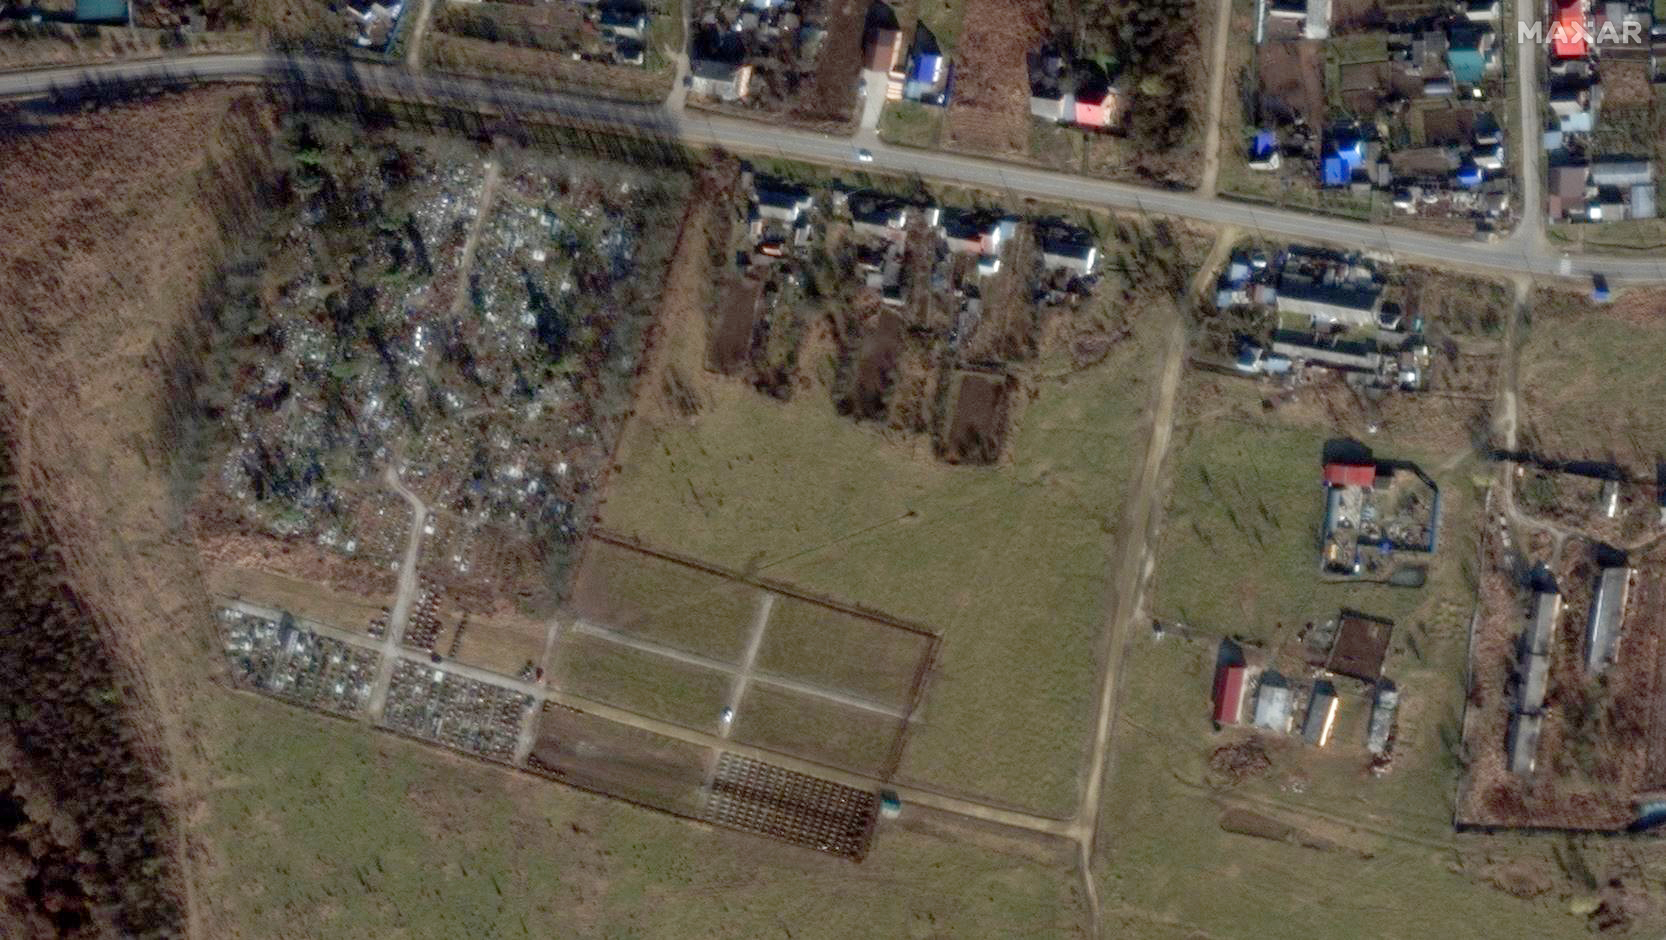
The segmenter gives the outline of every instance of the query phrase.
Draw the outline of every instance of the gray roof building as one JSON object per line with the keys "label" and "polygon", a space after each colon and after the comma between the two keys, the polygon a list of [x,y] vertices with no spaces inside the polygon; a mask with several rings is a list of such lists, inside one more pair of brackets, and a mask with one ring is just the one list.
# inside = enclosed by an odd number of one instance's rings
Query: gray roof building
{"label": "gray roof building", "polygon": [[1629,592],[1630,570],[1626,567],[1609,567],[1603,569],[1597,579],[1591,603],[1587,634],[1586,671],[1592,674],[1600,673],[1615,660]]}
{"label": "gray roof building", "polygon": [[1307,742],[1321,748],[1327,745],[1332,734],[1339,706],[1339,701],[1333,685],[1325,680],[1315,684],[1304,723],[1302,733]]}
{"label": "gray roof building", "polygon": [[1523,635],[1523,655],[1548,655],[1550,645],[1554,638],[1556,623],[1561,611],[1562,596],[1554,591],[1540,591],[1535,593],[1531,607],[1526,630]]}
{"label": "gray roof building", "polygon": [[1521,776],[1532,773],[1536,766],[1536,754],[1542,727],[1542,717],[1537,714],[1524,714],[1518,713],[1512,716],[1508,733],[1508,758],[1511,772]]}
{"label": "gray roof building", "polygon": [[1386,753],[1398,705],[1399,695],[1397,688],[1391,683],[1386,681],[1377,688],[1368,727],[1367,749],[1371,754],[1379,756]]}
{"label": "gray roof building", "polygon": [[1280,674],[1269,670],[1263,676],[1257,692],[1253,722],[1256,727],[1281,733],[1288,733],[1292,724],[1293,692],[1288,683]]}
{"label": "gray roof building", "polygon": [[1590,181],[1597,186],[1629,188],[1636,185],[1653,183],[1653,169],[1651,161],[1632,159],[1598,159],[1590,164]]}

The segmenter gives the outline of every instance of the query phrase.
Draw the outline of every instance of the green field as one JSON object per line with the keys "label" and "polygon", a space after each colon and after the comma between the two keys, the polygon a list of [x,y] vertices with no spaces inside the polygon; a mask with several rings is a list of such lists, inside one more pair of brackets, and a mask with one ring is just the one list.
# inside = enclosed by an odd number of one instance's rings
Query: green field
{"label": "green field", "polygon": [[598,625],[678,649],[738,664],[754,622],[761,592],[750,585],[662,559],[596,541],[588,547],[571,604],[580,617]]}
{"label": "green field", "polygon": [[[1407,703],[1402,722],[1412,723],[1412,739],[1400,742],[1400,764],[1379,780],[1362,773],[1363,752],[1335,753],[1347,743],[1340,735],[1321,761],[1297,743],[1275,752],[1273,768],[1262,778],[1232,790],[1215,790],[1205,782],[1206,758],[1214,745],[1207,716],[1214,648],[1170,637],[1160,643],[1136,637],[1123,673],[1125,699],[1100,827],[1104,853],[1097,868],[1108,936],[1305,936],[1420,939],[1448,932],[1458,923],[1465,937],[1587,936],[1586,919],[1568,915],[1568,901],[1552,892],[1532,901],[1516,900],[1459,867],[1459,850],[1485,854],[1476,837],[1455,837],[1447,813],[1456,784],[1451,768],[1423,755],[1438,755],[1442,713],[1456,710],[1456,691],[1439,702]],[[1309,828],[1312,835],[1337,845],[1329,850],[1225,831],[1218,823],[1227,807],[1261,813]],[[1513,841],[1494,840],[1501,853],[1519,851]],[[1286,792],[1295,780],[1304,781],[1305,793]]]}
{"label": "green field", "polygon": [[970,849],[923,820],[881,825],[875,849],[861,866],[760,838],[699,826],[535,778],[469,762],[426,747],[253,698],[222,693],[202,699],[224,731],[213,747],[214,778],[193,821],[193,836],[212,846],[208,882],[198,896],[215,936],[341,938],[571,937],[575,938],[908,936],[913,935],[1072,937],[1082,917],[1068,869],[1029,853]]}
{"label": "green field", "polygon": [[837,703],[754,682],[749,685],[737,711],[733,733],[734,740],[871,775],[883,773],[901,727],[900,721],[877,713],[853,709]]}
{"label": "green field", "polygon": [[906,706],[916,671],[930,647],[931,639],[905,630],[839,612],[791,598],[780,598],[774,603],[756,663],[757,671],[793,678],[864,697],[886,705]]}
{"label": "green field", "polygon": [[[1621,296],[1613,308],[1596,307],[1578,293],[1542,291],[1533,298],[1532,326],[1521,352],[1519,376],[1527,437],[1524,443],[1556,458],[1617,459],[1641,474],[1651,473],[1666,427],[1660,403],[1666,402],[1666,324],[1658,317],[1659,294],[1651,298]],[[1632,315],[1620,315],[1628,307]]]}
{"label": "green field", "polygon": [[733,679],[727,674],[626,647],[609,640],[574,632],[564,637],[556,651],[555,682],[560,689],[582,697],[699,730],[714,731]]}
{"label": "green field", "polygon": [[636,420],[628,430],[602,519],[606,525],[642,539],[926,624],[944,636],[941,663],[903,763],[902,776],[1061,813],[1072,809],[1092,708],[1111,520],[1118,519],[1141,446],[1140,417],[1151,387],[1157,321],[1148,319],[1101,364],[1065,378],[1041,381],[1036,399],[1023,405],[1008,443],[1011,461],[991,468],[949,467],[934,460],[924,439],[893,441],[837,415],[825,395],[802,395],[783,405],[737,385],[717,383],[696,422]]}
{"label": "green field", "polygon": [[921,148],[934,148],[938,144],[943,125],[944,109],[922,105],[916,102],[904,100],[887,104],[881,114],[878,130],[881,139],[888,143]]}

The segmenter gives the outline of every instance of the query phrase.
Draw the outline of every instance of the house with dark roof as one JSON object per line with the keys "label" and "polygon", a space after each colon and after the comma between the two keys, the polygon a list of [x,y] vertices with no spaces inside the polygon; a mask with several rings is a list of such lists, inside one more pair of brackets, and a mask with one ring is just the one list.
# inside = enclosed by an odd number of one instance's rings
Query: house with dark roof
{"label": "house with dark roof", "polygon": [[1314,684],[1302,730],[1303,738],[1310,744],[1322,748],[1328,744],[1333,733],[1339,708],[1339,701],[1335,688],[1330,682],[1322,680]]}

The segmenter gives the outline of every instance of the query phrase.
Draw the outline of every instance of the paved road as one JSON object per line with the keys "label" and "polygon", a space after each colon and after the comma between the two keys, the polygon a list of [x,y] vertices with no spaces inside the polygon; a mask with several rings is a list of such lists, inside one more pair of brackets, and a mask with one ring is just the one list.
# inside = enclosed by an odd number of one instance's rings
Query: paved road
{"label": "paved road", "polygon": [[[655,135],[697,146],[717,146],[733,152],[836,165],[855,165],[852,138],[689,111],[675,112],[657,104],[632,104],[447,76],[414,73],[395,66],[266,54],[249,54],[115,64],[0,75],[0,97],[38,96],[82,82],[171,78],[186,81],[239,80],[292,81],[309,85],[356,89],[369,96],[443,102],[490,114],[554,114],[582,126]],[[1613,283],[1666,283],[1666,259],[1618,258],[1584,255],[1570,258],[1520,235],[1487,243],[1216,199],[1189,192],[1158,190],[960,155],[889,146],[875,141],[869,147],[876,159],[869,169],[916,176],[1068,205],[1141,211],[1228,225],[1263,234],[1379,252],[1392,259],[1414,259],[1472,268],[1578,278],[1601,272]]]}

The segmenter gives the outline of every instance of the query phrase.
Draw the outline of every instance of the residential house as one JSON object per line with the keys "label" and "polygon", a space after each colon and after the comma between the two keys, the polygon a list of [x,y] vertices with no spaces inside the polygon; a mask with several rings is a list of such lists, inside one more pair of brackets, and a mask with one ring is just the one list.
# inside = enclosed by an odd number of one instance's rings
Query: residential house
{"label": "residential house", "polygon": [[755,186],[754,195],[757,205],[757,213],[761,218],[781,221],[795,226],[812,205],[813,200],[809,191],[801,187],[774,183],[760,180]]}
{"label": "residential house", "polygon": [[384,3],[373,0],[353,0],[346,7],[347,14],[355,21],[356,34],[354,40],[358,46],[370,48],[383,48],[391,40],[394,29],[403,10],[403,2]]}
{"label": "residential house", "polygon": [[1470,23],[1496,23],[1500,17],[1500,0],[1468,0],[1464,7],[1464,16]]}
{"label": "residential house", "polygon": [[917,26],[904,81],[902,95],[905,99],[935,106],[945,106],[948,101],[952,70],[948,58],[941,50],[933,34],[922,24]]}
{"label": "residential house", "polygon": [[1585,216],[1589,193],[1590,166],[1583,164],[1567,164],[1551,167],[1548,191],[1548,204],[1549,214],[1552,219],[1580,219]]}
{"label": "residential house", "polygon": [[1111,127],[1120,119],[1121,95],[1114,87],[1103,87],[1101,88],[1078,88],[1074,97],[1074,109],[1073,124],[1086,129],[1106,129]]}
{"label": "residential house", "polygon": [[1087,276],[1093,273],[1097,262],[1098,248],[1091,241],[1081,238],[1044,237],[1041,241],[1043,266],[1047,271],[1067,270],[1077,276]]}
{"label": "residential house", "polygon": [[1280,167],[1281,159],[1276,132],[1265,129],[1257,132],[1251,142],[1248,155],[1248,169],[1260,171],[1273,171]]}
{"label": "residential house", "polygon": [[1549,32],[1553,59],[1585,59],[1589,51],[1588,43],[1589,33],[1585,17],[1584,0],[1554,0],[1555,14]]}
{"label": "residential house", "polygon": [[1286,270],[1280,278],[1278,286],[1278,308],[1280,312],[1307,317],[1315,327],[1330,326],[1361,327],[1373,325],[1381,311],[1383,299],[1381,287],[1370,281],[1351,279],[1344,281],[1340,277],[1320,278],[1301,277]]}
{"label": "residential house", "polygon": [[1497,51],[1495,47],[1496,35],[1491,29],[1483,29],[1465,25],[1452,27],[1448,35],[1448,46],[1446,58],[1453,82],[1461,86],[1475,87],[1481,84],[1486,75],[1498,68]]}
{"label": "residential house", "polygon": [[598,22],[604,34],[636,40],[644,39],[648,29],[648,17],[642,8],[621,4],[604,7],[599,13]]}
{"label": "residential house", "polygon": [[870,70],[888,73],[895,71],[900,60],[903,47],[899,30],[892,28],[875,29],[870,37],[864,67]]}
{"label": "residential house", "polygon": [[694,58],[690,62],[690,94],[727,101],[741,101],[747,96],[753,67],[748,63],[739,63],[709,59]]}
{"label": "residential house", "polygon": [[1625,615],[1630,583],[1630,569],[1623,566],[1604,567],[1597,578],[1590,608],[1586,641],[1586,672],[1594,675],[1601,672],[1615,661],[1620,633]]}

